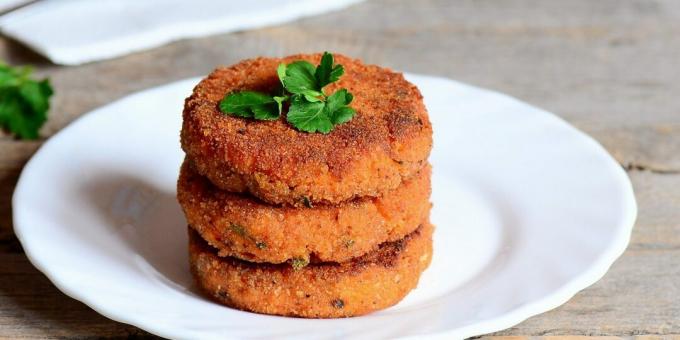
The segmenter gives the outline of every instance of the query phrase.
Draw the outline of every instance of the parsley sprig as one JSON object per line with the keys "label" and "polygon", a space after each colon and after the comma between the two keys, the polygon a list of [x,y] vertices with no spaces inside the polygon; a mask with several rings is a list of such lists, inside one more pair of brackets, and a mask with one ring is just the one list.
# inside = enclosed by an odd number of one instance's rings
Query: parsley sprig
{"label": "parsley sprig", "polygon": [[284,103],[289,103],[288,113],[286,117],[288,122],[299,130],[307,132],[320,132],[326,134],[333,130],[334,126],[344,123],[352,119],[356,112],[353,108],[347,106],[353,101],[353,95],[345,89],[340,89],[329,95],[324,92],[324,87],[339,80],[344,73],[343,66],[334,63],[333,55],[325,51],[320,62],[316,67],[310,63],[302,60],[287,64],[281,63],[276,70],[283,88],[282,95],[275,96],[253,91],[242,91],[228,94],[219,102],[219,108],[223,113],[234,116],[262,120],[276,120],[283,112]]}
{"label": "parsley sprig", "polygon": [[0,127],[4,130],[11,132],[19,138],[24,139],[37,139],[39,129],[45,122],[47,118],[47,112],[49,108],[49,99],[53,91],[47,79],[39,80],[35,80],[31,78],[32,69],[28,67],[12,67],[0,62]]}

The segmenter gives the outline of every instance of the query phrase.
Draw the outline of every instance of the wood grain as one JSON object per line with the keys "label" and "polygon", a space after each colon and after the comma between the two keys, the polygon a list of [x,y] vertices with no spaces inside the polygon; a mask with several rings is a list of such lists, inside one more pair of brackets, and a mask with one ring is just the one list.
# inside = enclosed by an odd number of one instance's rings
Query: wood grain
{"label": "wood grain", "polygon": [[12,64],[35,64],[39,74],[49,76],[56,89],[50,119],[42,131],[43,139],[35,142],[17,141],[6,135],[0,135],[0,338],[99,338],[152,337],[134,327],[110,321],[80,303],[63,295],[28,262],[11,229],[11,195],[22,167],[44,140],[86,112],[134,91],[184,78],[206,74],[216,66],[258,55],[280,55],[326,50],[343,53],[401,70],[444,76],[504,92],[558,114],[602,143],[630,173],[641,212],[629,248],[601,281],[573,297],[567,304],[489,337],[495,339],[507,336],[577,339],[581,336],[607,335],[650,339],[669,338],[680,333],[680,96],[680,2],[673,0],[644,0],[558,1],[514,0],[417,1],[372,0],[344,10],[275,27],[176,42],[156,49],[111,60],[74,67],[54,66],[38,55],[12,41],[0,38],[0,58]]}

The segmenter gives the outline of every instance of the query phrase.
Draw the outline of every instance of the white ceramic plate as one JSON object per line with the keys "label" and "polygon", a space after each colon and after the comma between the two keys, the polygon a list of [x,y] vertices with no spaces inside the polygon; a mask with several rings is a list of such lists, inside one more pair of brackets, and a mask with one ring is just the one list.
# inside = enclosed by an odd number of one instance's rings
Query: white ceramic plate
{"label": "white ceramic plate", "polygon": [[137,93],[93,111],[52,137],[24,168],[13,198],[14,229],[32,263],[65,293],[108,317],[169,338],[269,338],[273,337],[376,338],[436,335],[448,338],[466,337],[510,327],[533,315],[555,308],[603,276],[627,245],[637,210],[630,182],[619,166],[598,143],[553,115],[506,96],[444,79],[408,74],[423,93],[435,130],[432,220],[436,225],[433,263],[423,276],[417,289],[398,305],[371,315],[347,319],[313,320],[260,315],[227,308],[205,299],[194,289],[187,262],[186,222],[175,199],[175,183],[183,156],[178,140],[183,102],[198,79],[189,79]]}

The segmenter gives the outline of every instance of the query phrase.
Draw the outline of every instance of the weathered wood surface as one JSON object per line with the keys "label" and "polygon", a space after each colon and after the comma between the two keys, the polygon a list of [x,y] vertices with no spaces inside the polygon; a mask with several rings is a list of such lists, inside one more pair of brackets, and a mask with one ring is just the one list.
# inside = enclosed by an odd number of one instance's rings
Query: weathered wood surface
{"label": "weathered wood surface", "polygon": [[0,57],[12,64],[37,64],[39,74],[50,76],[56,89],[50,120],[43,130],[43,140],[35,142],[16,141],[8,136],[0,136],[0,337],[144,337],[150,335],[134,327],[113,322],[59,292],[47,279],[29,264],[11,229],[11,194],[22,167],[44,140],[84,113],[131,92],[191,76],[207,74],[216,64],[229,64],[245,57],[328,50],[344,53],[401,70],[446,76],[465,82],[502,91],[556,113],[599,140],[629,172],[636,191],[640,213],[629,248],[601,281],[580,293],[564,305],[493,336],[578,335],[650,335],[650,340],[680,333],[680,2],[673,0],[538,1],[534,0],[405,1],[373,0],[341,11],[270,28],[184,41],[117,59],[75,67],[57,67],[17,44],[0,38]]}

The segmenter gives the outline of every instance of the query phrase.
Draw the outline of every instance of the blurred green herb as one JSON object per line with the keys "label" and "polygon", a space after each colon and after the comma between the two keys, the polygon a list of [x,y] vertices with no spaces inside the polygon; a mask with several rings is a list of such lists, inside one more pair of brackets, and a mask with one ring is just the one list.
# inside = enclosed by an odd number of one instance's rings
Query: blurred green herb
{"label": "blurred green herb", "polygon": [[8,131],[21,139],[37,139],[39,130],[47,119],[47,112],[49,108],[49,100],[53,93],[53,90],[48,79],[36,80],[31,78],[32,69],[29,67],[12,67],[4,63],[0,62],[0,125],[2,129]]}
{"label": "blurred green herb", "polygon": [[232,222],[231,221],[229,226],[231,230],[231,231],[244,238],[254,243],[257,248],[260,249],[266,249],[267,247],[266,243],[263,241],[259,241],[249,234],[244,226]]}
{"label": "blurred green herb", "polygon": [[291,265],[294,270],[297,271],[305,267],[309,264],[309,260],[305,258],[293,258],[291,261]]}

